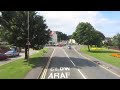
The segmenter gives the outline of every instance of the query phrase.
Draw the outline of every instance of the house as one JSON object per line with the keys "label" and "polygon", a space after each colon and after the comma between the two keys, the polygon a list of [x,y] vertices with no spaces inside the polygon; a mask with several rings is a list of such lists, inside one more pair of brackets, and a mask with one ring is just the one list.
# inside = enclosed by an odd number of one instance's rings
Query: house
{"label": "house", "polygon": [[108,37],[107,37],[103,40],[103,44],[106,43],[108,43],[112,41],[112,38]]}
{"label": "house", "polygon": [[49,44],[53,44],[51,45],[56,44],[58,43],[57,38],[57,33],[54,31],[53,30],[50,34],[50,39]]}

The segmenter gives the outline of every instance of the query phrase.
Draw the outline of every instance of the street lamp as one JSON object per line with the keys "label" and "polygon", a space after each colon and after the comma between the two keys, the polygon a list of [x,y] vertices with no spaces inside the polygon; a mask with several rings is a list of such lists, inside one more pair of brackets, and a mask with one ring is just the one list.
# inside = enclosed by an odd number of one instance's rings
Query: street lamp
{"label": "street lamp", "polygon": [[27,14],[28,14],[27,20],[28,22],[28,28],[27,26],[28,32],[28,37],[26,45],[28,46],[27,53],[27,60],[29,65],[29,44],[30,46],[29,37],[29,10]]}

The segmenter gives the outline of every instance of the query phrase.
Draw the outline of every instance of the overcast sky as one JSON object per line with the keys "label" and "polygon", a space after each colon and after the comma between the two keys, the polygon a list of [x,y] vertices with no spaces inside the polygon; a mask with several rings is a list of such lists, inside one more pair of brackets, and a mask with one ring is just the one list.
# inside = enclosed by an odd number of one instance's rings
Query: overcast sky
{"label": "overcast sky", "polygon": [[118,11],[39,11],[38,14],[42,15],[46,21],[47,24],[50,29],[54,31],[60,31],[67,34],[68,35],[72,34],[75,30],[77,25],[78,25],[79,22],[90,22],[94,27],[96,29],[99,31],[100,31],[107,37],[111,37],[115,35],[115,34],[119,32],[120,34],[120,12]]}

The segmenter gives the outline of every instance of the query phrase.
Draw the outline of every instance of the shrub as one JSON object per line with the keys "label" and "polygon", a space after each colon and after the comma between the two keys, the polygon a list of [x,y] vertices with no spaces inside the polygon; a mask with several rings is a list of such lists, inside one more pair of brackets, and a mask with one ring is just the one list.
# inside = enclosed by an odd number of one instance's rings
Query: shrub
{"label": "shrub", "polygon": [[91,48],[91,50],[102,50],[102,48]]}
{"label": "shrub", "polygon": [[120,58],[120,54],[114,53],[112,54],[111,55],[111,56]]}

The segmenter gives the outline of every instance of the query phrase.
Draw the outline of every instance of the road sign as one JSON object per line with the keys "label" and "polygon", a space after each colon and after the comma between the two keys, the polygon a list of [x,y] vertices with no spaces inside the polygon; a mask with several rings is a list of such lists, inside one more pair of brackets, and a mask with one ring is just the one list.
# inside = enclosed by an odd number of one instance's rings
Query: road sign
{"label": "road sign", "polygon": [[26,45],[31,45],[29,41],[27,41]]}

